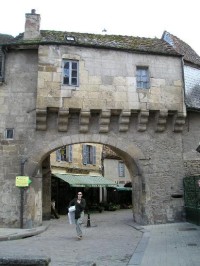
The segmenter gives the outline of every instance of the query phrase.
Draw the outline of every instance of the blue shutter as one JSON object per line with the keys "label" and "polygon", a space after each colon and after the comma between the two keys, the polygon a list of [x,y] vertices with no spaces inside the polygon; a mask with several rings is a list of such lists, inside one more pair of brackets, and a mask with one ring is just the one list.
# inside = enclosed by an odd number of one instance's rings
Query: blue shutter
{"label": "blue shutter", "polygon": [[69,155],[68,153],[69,162],[72,162],[73,157],[72,154],[73,150],[72,149],[72,145],[69,145],[68,150]]}
{"label": "blue shutter", "polygon": [[118,162],[118,169],[119,177],[125,177],[125,166],[123,162]]}
{"label": "blue shutter", "polygon": [[96,146],[93,146],[92,149],[92,164],[95,165],[96,165]]}
{"label": "blue shutter", "polygon": [[61,161],[61,156],[60,149],[56,150],[56,161]]}
{"label": "blue shutter", "polygon": [[83,164],[86,165],[87,163],[87,145],[83,144],[82,149],[82,156]]}

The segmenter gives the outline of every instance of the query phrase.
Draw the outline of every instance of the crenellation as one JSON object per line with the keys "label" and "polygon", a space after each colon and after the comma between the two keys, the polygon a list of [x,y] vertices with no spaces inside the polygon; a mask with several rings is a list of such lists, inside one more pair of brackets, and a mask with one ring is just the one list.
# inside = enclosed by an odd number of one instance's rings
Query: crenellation
{"label": "crenellation", "polygon": [[129,128],[130,118],[131,114],[131,110],[122,110],[120,115],[119,118],[119,131],[122,132],[127,132]]}
{"label": "crenellation", "polygon": [[168,110],[159,110],[161,111],[157,111],[155,117],[156,126],[155,131],[158,132],[163,132],[166,128],[167,119],[168,115]]}
{"label": "crenellation", "polygon": [[45,131],[47,128],[47,110],[45,109],[37,109],[36,112],[36,130],[38,130]]}
{"label": "crenellation", "polygon": [[101,110],[101,112],[99,120],[99,132],[102,133],[108,133],[109,129],[111,115],[111,111],[109,110]]}
{"label": "crenellation", "polygon": [[141,110],[138,115],[138,131],[142,132],[145,131],[146,131],[147,127],[148,120],[149,118],[149,111],[147,110]]}
{"label": "crenellation", "polygon": [[59,108],[58,115],[58,131],[63,132],[67,132],[68,128],[69,111],[69,109]]}
{"label": "crenellation", "polygon": [[84,133],[88,132],[90,120],[90,110],[86,110],[82,109],[80,112],[79,119],[79,132]]}
{"label": "crenellation", "polygon": [[174,119],[173,123],[174,129],[173,128],[174,132],[181,132],[183,131],[183,127],[185,123],[186,116],[187,115],[181,112],[179,112],[174,115]]}

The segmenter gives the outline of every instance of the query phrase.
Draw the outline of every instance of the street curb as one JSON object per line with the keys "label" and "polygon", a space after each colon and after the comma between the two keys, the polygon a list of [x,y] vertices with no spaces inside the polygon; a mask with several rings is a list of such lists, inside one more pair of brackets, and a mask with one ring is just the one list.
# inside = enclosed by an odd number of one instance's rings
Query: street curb
{"label": "street curb", "polygon": [[142,259],[144,255],[144,253],[148,244],[150,236],[150,232],[146,230],[144,230],[142,237],[137,246],[128,264],[128,266],[134,266],[138,265],[139,266],[141,263]]}
{"label": "street curb", "polygon": [[[45,231],[47,230],[51,223],[50,222],[45,225],[34,228],[28,229],[17,229],[17,232],[13,232],[14,230],[15,229],[5,228],[5,232],[7,231],[9,232],[2,234],[4,235],[0,235],[0,241],[16,240],[21,239],[28,237],[34,236],[40,234]],[[12,233],[11,231],[12,229]]]}

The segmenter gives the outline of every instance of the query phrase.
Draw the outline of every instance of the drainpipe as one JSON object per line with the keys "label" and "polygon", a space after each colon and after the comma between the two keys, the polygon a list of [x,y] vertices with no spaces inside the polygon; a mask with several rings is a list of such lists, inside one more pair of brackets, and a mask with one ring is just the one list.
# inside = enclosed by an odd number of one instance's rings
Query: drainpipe
{"label": "drainpipe", "polygon": [[[23,221],[24,205],[24,193],[25,189],[22,187],[20,187],[20,228],[23,229]],[[21,164],[20,162],[21,168],[21,176],[25,175],[24,174],[24,166],[27,160],[28,159],[21,159]]]}

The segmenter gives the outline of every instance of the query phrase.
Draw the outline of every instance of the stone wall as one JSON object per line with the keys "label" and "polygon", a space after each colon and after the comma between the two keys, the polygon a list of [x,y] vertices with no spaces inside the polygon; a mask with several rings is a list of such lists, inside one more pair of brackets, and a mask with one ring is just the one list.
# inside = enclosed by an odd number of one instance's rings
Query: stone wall
{"label": "stone wall", "polygon": [[[114,109],[139,110],[137,109],[150,110],[176,110],[183,113],[183,91],[181,59],[173,57],[146,55],[134,54],[116,51],[81,48],[62,46],[40,46],[39,51],[39,65],[38,78],[37,101],[37,109],[44,109],[49,107],[69,109],[74,107],[85,110],[92,109],[105,109],[107,110]],[[62,85],[62,59],[71,59],[79,61],[79,65],[80,79],[78,87],[73,87]],[[150,73],[150,90],[136,89],[136,66],[148,66]]]}
{"label": "stone wall", "polygon": [[[107,145],[113,148],[126,164],[133,182],[133,212],[135,220],[144,224],[169,222],[181,220],[183,212],[183,198],[174,198],[173,194],[183,194],[182,179],[190,170],[191,174],[194,168],[190,161],[199,161],[199,155],[195,150],[199,140],[199,125],[200,121],[198,113],[191,113],[185,125],[185,112],[183,96],[181,61],[177,58],[152,55],[135,55],[130,53],[104,50],[98,50],[74,47],[40,46],[39,51],[39,66],[37,50],[9,50],[6,59],[5,83],[0,88],[0,113],[1,117],[0,126],[0,200],[2,204],[0,212],[0,226],[19,227],[20,191],[15,185],[15,176],[21,174],[21,161],[26,159],[24,174],[30,176],[32,183],[25,191],[25,197],[24,226],[29,227],[38,225],[42,223],[42,182],[42,162],[56,149],[65,145],[81,143],[94,143]],[[80,87],[73,90],[61,87],[61,60],[72,55],[80,60]],[[151,82],[151,88],[147,91],[136,90],[135,70],[137,65],[149,65]],[[14,128],[14,140],[6,140],[4,133],[6,128]],[[44,192],[50,191],[50,185]]]}

